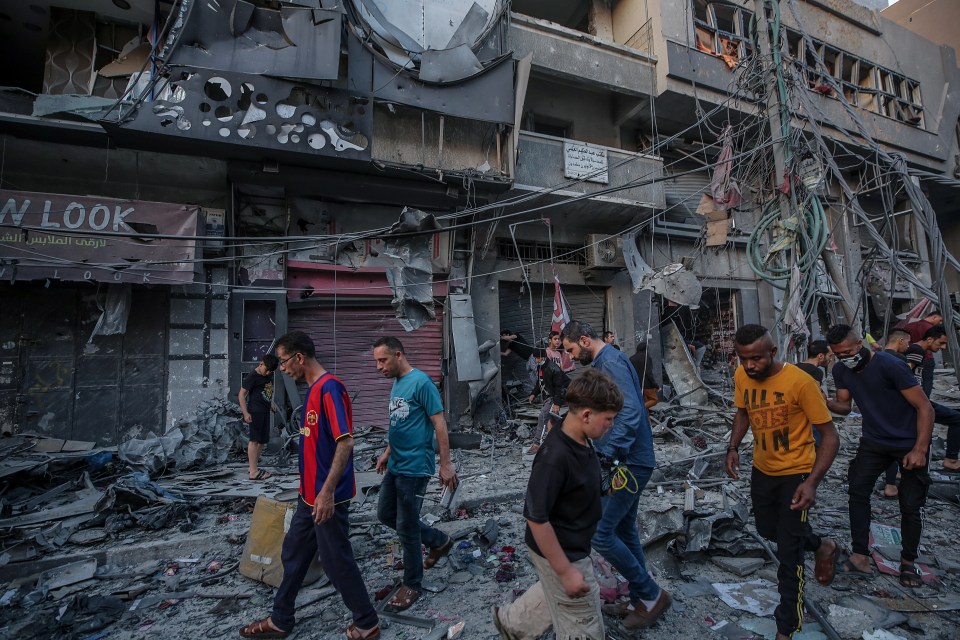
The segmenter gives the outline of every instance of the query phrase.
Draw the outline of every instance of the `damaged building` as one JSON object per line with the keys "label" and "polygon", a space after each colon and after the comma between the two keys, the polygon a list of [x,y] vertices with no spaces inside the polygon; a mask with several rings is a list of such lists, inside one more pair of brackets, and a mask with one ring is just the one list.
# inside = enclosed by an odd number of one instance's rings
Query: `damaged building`
{"label": "damaged building", "polygon": [[[500,392],[496,343],[503,328],[539,344],[551,327],[555,282],[560,282],[572,316],[614,333],[625,352],[646,341],[654,358],[695,341],[710,345],[714,362],[729,360],[734,327],[751,321],[779,327],[784,342],[846,319],[882,335],[889,318],[925,296],[948,308],[960,286],[955,267],[960,75],[955,53],[850,0],[730,1],[690,0],[520,0],[385,2],[380,0],[40,1],[3,8],[0,23],[5,64],[0,103],[3,163],[0,208],[0,429],[115,444],[172,427],[210,399],[234,398],[242,378],[287,330],[303,329],[315,337],[321,361],[353,390],[356,423],[382,426],[390,383],[376,375],[368,347],[381,334],[400,335],[413,361],[442,386],[452,425],[495,420]],[[757,10],[768,12],[767,46],[780,62],[778,81],[757,55]],[[297,387],[285,376],[276,398],[288,409],[300,405]]]}

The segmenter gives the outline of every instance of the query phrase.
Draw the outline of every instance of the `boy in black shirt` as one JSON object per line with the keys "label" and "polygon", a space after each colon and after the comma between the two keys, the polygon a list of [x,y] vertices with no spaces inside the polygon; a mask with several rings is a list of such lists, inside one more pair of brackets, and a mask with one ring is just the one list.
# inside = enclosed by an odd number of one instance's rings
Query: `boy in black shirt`
{"label": "boy in black shirt", "polygon": [[272,476],[271,472],[258,468],[259,457],[270,438],[270,412],[273,406],[273,376],[279,362],[274,354],[266,354],[256,368],[245,377],[238,395],[238,399],[243,415],[244,422],[250,425],[248,450],[249,480],[265,480]]}
{"label": "boy in black shirt", "polygon": [[600,438],[613,424],[613,418],[623,405],[623,393],[610,377],[596,369],[588,368],[569,385],[566,398],[569,410],[561,426],[548,434],[534,461],[528,485],[524,513],[527,523],[525,539],[540,580],[511,605],[493,609],[494,622],[502,639],[535,638],[544,633],[552,622],[557,638],[580,638],[584,640],[603,640],[604,634],[598,586],[590,557],[591,540],[601,516],[601,467],[590,440]]}

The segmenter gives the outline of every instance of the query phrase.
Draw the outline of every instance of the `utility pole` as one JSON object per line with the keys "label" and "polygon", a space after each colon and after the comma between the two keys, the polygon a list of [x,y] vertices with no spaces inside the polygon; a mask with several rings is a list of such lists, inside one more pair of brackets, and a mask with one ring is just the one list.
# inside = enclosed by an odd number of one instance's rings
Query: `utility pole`
{"label": "utility pole", "polygon": [[[779,46],[779,41],[771,41],[771,26],[767,10],[768,2],[779,2],[779,0],[754,0],[755,12],[759,26],[757,36],[759,49],[763,60],[770,60],[772,64],[768,72],[766,109],[771,138],[774,142],[772,146],[775,170],[772,187],[777,196],[779,209],[783,218],[787,218],[795,214],[802,220],[802,214],[799,210],[792,178],[787,175],[787,162],[790,155],[790,142],[786,135],[790,114],[784,107],[787,98],[782,92],[782,84],[778,81],[782,70],[776,67],[776,60],[773,54],[775,46]],[[841,305],[847,322],[853,324],[855,312],[850,302],[851,296],[836,256],[825,247],[821,255],[827,271],[841,295]],[[784,180],[789,180],[789,194],[784,194],[780,187]],[[815,312],[809,320],[815,328],[818,323]],[[779,38],[779,32],[775,36]]]}

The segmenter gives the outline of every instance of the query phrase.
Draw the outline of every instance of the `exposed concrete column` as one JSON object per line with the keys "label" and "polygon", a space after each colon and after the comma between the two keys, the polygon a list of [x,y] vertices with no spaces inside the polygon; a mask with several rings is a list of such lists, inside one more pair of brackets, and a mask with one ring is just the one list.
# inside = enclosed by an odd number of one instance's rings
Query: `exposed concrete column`
{"label": "exposed concrete column", "polygon": [[590,6],[588,10],[588,30],[591,35],[612,42],[614,39],[612,11],[608,0],[591,0]]}

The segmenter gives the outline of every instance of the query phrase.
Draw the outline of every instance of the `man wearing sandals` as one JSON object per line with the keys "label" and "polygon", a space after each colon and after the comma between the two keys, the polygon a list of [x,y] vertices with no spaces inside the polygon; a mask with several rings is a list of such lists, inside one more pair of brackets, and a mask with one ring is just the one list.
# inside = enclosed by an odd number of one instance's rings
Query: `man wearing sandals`
{"label": "man wearing sandals", "polygon": [[838,362],[833,369],[837,399],[828,401],[829,410],[841,415],[848,415],[855,400],[862,415],[862,433],[857,452],[850,464],[848,475],[849,511],[853,553],[843,566],[843,570],[852,574],[872,575],[868,546],[871,516],[870,496],[876,479],[893,461],[901,464],[901,481],[898,495],[901,514],[902,548],[901,552],[900,581],[903,586],[916,587],[923,584],[916,563],[922,528],[922,513],[930,480],[928,471],[930,442],[934,423],[934,410],[909,368],[888,353],[871,353],[850,325],[836,325],[827,333],[827,341]]}
{"label": "man wearing sandals", "polygon": [[[816,490],[833,461],[839,448],[839,439],[821,389],[814,378],[798,367],[776,360],[777,349],[766,328],[751,324],[739,327],[733,344],[741,365],[735,371],[735,416],[726,458],[726,473],[739,480],[739,447],[748,429],[752,429],[754,444],[751,495],[757,530],[760,535],[777,543],[779,605],[774,612],[777,628],[776,640],[786,640],[802,627],[804,553],[815,551],[815,577],[820,584],[827,585],[833,581],[837,547],[833,540],[816,536],[808,521],[808,511],[816,496]],[[821,434],[822,443],[815,449],[814,428]]]}
{"label": "man wearing sandals", "polygon": [[278,338],[276,348],[281,370],[296,380],[304,380],[309,386],[303,409],[299,447],[300,479],[299,499],[282,546],[283,578],[275,597],[271,616],[243,627],[239,634],[246,638],[285,638],[295,625],[295,599],[314,557],[319,556],[327,575],[353,616],[353,622],[341,636],[347,640],[374,640],[380,636],[379,618],[371,602],[355,559],[349,537],[348,506],[355,493],[353,462],[352,413],[350,398],[343,384],[317,362],[314,343],[304,332],[295,331]]}
{"label": "man wearing sandals", "polygon": [[[449,552],[453,544],[451,538],[442,532],[426,525],[419,519],[425,488],[435,471],[434,435],[439,446],[441,483],[453,491],[457,486],[457,475],[451,462],[447,428],[439,392],[428,375],[411,366],[405,355],[402,343],[395,337],[382,337],[375,342],[373,352],[378,371],[394,381],[389,404],[390,419],[387,448],[377,461],[376,470],[385,474],[379,491],[378,516],[380,522],[396,531],[403,548],[403,577],[401,586],[384,606],[384,611],[395,612],[406,610],[420,597],[424,568],[428,569]],[[427,558],[422,560],[422,544],[431,548]]]}
{"label": "man wearing sandals", "polygon": [[247,450],[248,458],[248,478],[254,481],[263,481],[272,477],[271,473],[258,467],[261,454],[270,439],[270,412],[274,407],[272,400],[274,373],[278,365],[277,357],[272,354],[266,354],[255,369],[244,378],[238,396],[238,402],[242,412],[244,422],[249,425],[250,431]]}

